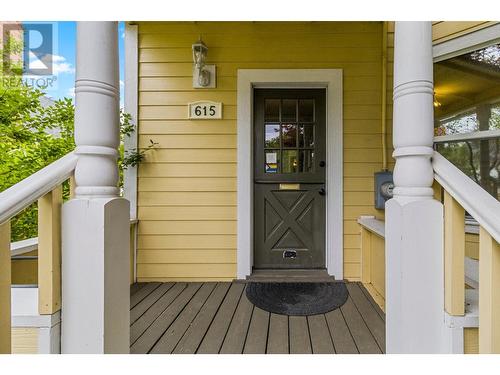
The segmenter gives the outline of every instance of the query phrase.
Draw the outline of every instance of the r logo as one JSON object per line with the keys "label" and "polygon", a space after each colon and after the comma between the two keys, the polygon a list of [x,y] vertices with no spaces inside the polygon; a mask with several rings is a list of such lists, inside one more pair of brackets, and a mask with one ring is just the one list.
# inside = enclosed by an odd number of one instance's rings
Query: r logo
{"label": "r logo", "polygon": [[24,67],[24,74],[31,75],[52,75],[53,45],[53,32],[51,24],[31,24],[23,23],[24,39],[23,57]]}
{"label": "r logo", "polygon": [[[53,69],[53,24],[47,23],[42,24],[34,23],[6,23],[2,25],[2,41],[0,45],[3,49],[3,74],[11,74],[33,76],[45,76],[52,75]],[[21,65],[21,55],[22,57],[22,72],[20,71]]]}

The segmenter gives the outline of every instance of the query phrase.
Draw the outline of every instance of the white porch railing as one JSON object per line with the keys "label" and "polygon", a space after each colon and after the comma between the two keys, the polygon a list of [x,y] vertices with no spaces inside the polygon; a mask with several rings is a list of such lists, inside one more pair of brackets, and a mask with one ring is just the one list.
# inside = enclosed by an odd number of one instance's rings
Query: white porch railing
{"label": "white porch railing", "polygon": [[77,155],[70,153],[4,191],[0,193],[0,267],[1,271],[0,276],[0,353],[9,353],[11,349],[11,259],[12,255],[10,237],[10,219],[33,203],[38,201],[38,252],[38,314],[43,315],[52,315],[61,309],[61,223],[62,189],[62,183],[70,178],[70,185],[77,161]]}
{"label": "white porch railing", "polygon": [[464,239],[465,227],[465,210],[480,224],[479,237],[479,353],[500,353],[500,214],[500,202],[490,195],[441,155],[435,151],[432,159],[432,163],[435,173],[435,178],[444,190],[444,212],[445,236],[444,243],[445,309],[448,314],[454,316],[464,316],[465,287],[465,281],[465,243]]}
{"label": "white porch railing", "polygon": [[0,224],[2,224],[44,195],[53,190],[60,185],[72,175],[76,166],[77,160],[77,156],[71,152],[44,168],[21,181],[19,183],[0,193]]}

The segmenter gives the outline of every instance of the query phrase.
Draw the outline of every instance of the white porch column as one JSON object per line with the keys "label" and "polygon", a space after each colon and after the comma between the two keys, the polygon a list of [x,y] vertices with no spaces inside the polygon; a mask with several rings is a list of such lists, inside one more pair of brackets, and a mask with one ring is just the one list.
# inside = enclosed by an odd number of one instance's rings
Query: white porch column
{"label": "white porch column", "polygon": [[443,209],[441,203],[433,199],[433,170],[431,162],[433,139],[433,71],[431,22],[395,22],[393,142],[395,150],[393,155],[396,160],[394,172],[394,198],[386,203],[386,319],[387,353],[437,353],[443,351],[444,286],[443,263]]}
{"label": "white porch column", "polygon": [[75,133],[76,153],[79,157],[75,173],[76,197],[63,205],[62,217],[62,353],[129,353],[129,201],[119,197],[117,163],[119,140],[119,78],[117,22],[77,22],[77,35]]}

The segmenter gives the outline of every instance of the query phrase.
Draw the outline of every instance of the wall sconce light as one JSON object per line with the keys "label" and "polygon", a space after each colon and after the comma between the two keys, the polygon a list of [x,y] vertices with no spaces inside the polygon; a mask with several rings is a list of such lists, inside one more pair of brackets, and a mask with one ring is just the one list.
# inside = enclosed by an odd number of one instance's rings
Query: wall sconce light
{"label": "wall sconce light", "polygon": [[200,38],[198,41],[192,45],[193,61],[193,88],[216,88],[216,65],[206,65],[206,61],[208,50],[208,48]]}
{"label": "wall sconce light", "polygon": [[441,102],[440,103],[437,99],[436,93],[434,91],[433,102],[433,106],[436,108],[440,107],[442,105]]}

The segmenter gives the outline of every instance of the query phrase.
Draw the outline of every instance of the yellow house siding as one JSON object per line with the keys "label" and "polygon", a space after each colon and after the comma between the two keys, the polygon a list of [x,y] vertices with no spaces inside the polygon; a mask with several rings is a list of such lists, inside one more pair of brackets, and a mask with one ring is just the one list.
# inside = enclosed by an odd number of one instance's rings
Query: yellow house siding
{"label": "yellow house siding", "polygon": [[479,333],[478,328],[464,328],[464,354],[479,354]]}
{"label": "yellow house siding", "polygon": [[[373,173],[382,168],[381,141],[381,50],[382,24],[377,22],[160,22],[156,23],[139,23],[139,145],[143,148],[152,140],[159,143],[158,148],[148,154],[145,162],[138,167],[138,246],[137,263],[138,281],[161,280],[224,280],[236,277],[236,123],[237,69],[262,68],[343,68],[344,164],[344,270],[346,279],[360,279],[360,233],[355,220],[361,215],[384,215],[373,208]],[[209,48],[208,63],[217,65],[217,89],[197,90],[192,88],[192,64],[191,45],[200,35]],[[203,120],[191,121],[187,119],[187,103],[198,100],[212,100],[223,102],[224,120]],[[388,124],[393,108],[388,106]]]}
{"label": "yellow house siding", "polygon": [[437,21],[433,23],[433,40],[435,44],[438,44],[446,41],[481,29],[490,26],[496,22],[478,21]]}
{"label": "yellow house siding", "polygon": [[[12,284],[38,284],[38,263],[37,259],[12,259],[11,264],[11,280]],[[22,255],[25,256],[36,256],[39,251],[35,250],[30,252]]]}
{"label": "yellow house siding", "polygon": [[12,328],[11,337],[12,342],[11,345],[11,349],[13,354],[38,354],[38,347],[39,329],[30,327],[31,328]]}

